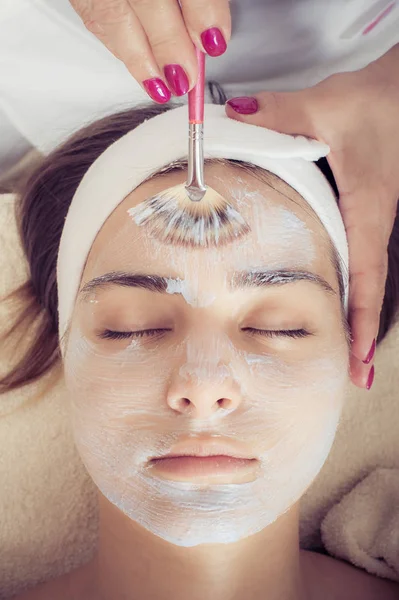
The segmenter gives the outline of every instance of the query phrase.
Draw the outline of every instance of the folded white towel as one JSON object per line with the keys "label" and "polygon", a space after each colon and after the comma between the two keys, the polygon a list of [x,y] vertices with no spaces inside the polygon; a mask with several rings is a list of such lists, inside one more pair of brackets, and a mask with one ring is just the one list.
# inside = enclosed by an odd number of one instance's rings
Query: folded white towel
{"label": "folded white towel", "polygon": [[[0,600],[4,600],[26,588],[76,568],[90,559],[95,550],[97,535],[97,515],[96,488],[87,473],[75,448],[67,416],[65,392],[62,379],[50,389],[51,375],[19,392],[0,397]],[[324,547],[332,554],[347,560],[371,573],[399,580],[398,548],[399,520],[395,502],[399,505],[399,411],[396,391],[399,387],[399,369],[395,366],[399,348],[399,324],[390,331],[377,351],[375,384],[370,392],[352,388],[344,409],[340,426],[331,452],[321,472],[301,502],[301,545],[306,548]],[[13,213],[13,195],[2,195],[0,202],[0,296],[25,280],[26,266],[18,241]],[[10,361],[6,349],[0,346],[0,372],[4,372]],[[8,321],[7,309],[0,304],[0,331]]]}
{"label": "folded white towel", "polygon": [[378,468],[373,471],[361,482],[357,485],[337,504],[331,509],[321,524],[321,531],[322,539],[328,552],[335,557],[346,560],[378,576],[388,578],[399,581],[399,468],[395,469]]}
{"label": "folded white towel", "polygon": [[[397,392],[399,388],[399,371],[397,367],[397,357],[399,353],[399,320],[391,329],[377,349],[375,361],[376,374],[373,386],[369,392],[352,386],[346,401],[332,449],[323,468],[301,501],[300,537],[302,546],[306,548],[329,548],[330,528],[322,537],[320,526],[330,511],[366,477],[380,467],[391,469],[399,469],[399,406]],[[347,511],[340,513],[342,532],[353,525],[352,518]],[[368,571],[369,564],[359,553],[360,566]],[[369,501],[377,502],[374,491]],[[352,556],[346,555],[345,558],[356,564]],[[399,522],[395,532],[399,538]],[[399,506],[399,494],[397,500]]]}

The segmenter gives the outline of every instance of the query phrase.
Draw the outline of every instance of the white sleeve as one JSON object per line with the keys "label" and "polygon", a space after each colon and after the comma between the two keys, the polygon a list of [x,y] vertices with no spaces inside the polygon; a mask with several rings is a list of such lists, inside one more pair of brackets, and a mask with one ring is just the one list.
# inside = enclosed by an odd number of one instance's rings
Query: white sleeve
{"label": "white sleeve", "polygon": [[[0,7],[0,108],[23,137],[43,153],[47,153],[71,133],[85,124],[119,109],[149,101],[148,97],[126,69],[125,65],[111,54],[94,35],[65,18],[48,4],[39,0],[1,0]],[[67,0],[62,5],[70,5]]]}
{"label": "white sleeve", "polygon": [[24,138],[15,126],[10,121],[5,113],[0,108],[0,178],[4,173],[18,162],[28,151],[32,149],[32,146],[26,138]]}
{"label": "white sleeve", "polygon": [[[0,0],[0,108],[18,133],[45,155],[73,132],[98,118],[125,108],[152,102],[121,61],[117,59],[85,27],[68,0]],[[222,57],[206,59],[207,79],[219,82],[228,96],[249,95],[263,89],[278,91],[299,89],[314,85],[334,73],[360,69],[379,57],[399,41],[399,0],[230,0],[233,26],[233,35],[227,51]],[[5,139],[0,140],[0,152],[4,150]]]}

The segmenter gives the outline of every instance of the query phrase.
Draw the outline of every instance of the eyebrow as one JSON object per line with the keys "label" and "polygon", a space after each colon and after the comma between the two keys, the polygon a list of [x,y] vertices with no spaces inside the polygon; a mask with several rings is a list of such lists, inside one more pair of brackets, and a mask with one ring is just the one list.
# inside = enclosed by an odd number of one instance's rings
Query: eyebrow
{"label": "eyebrow", "polygon": [[[238,289],[280,286],[301,281],[306,281],[316,285],[325,292],[331,295],[336,295],[336,291],[331,286],[325,279],[317,274],[308,271],[293,269],[280,269],[276,270],[262,269],[234,272],[231,277],[229,283],[229,288],[233,291]],[[152,292],[161,293],[166,293],[170,280],[176,281],[180,279],[176,277],[172,278],[167,278],[159,275],[138,273],[131,273],[118,271],[114,271],[102,275],[95,278],[86,283],[82,288],[79,293],[83,300],[87,299],[88,294],[96,290],[102,290],[112,286],[132,287],[145,289]]]}

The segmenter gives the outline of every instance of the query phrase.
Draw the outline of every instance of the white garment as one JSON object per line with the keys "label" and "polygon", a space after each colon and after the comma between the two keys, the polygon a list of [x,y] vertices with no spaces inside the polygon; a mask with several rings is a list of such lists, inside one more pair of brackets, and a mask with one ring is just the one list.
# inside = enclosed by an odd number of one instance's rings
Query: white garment
{"label": "white garment", "polygon": [[[20,144],[32,145],[46,154],[71,133],[85,124],[105,115],[149,99],[121,62],[112,55],[94,35],[87,31],[68,0],[0,0],[0,173],[7,158],[8,149]],[[251,94],[262,89],[278,91],[298,89],[314,85],[333,73],[360,69],[379,57],[399,41],[399,0],[231,0],[233,34],[226,53],[219,58],[207,58],[207,79],[217,81],[223,85],[228,97]],[[16,130],[13,135],[6,118]]]}

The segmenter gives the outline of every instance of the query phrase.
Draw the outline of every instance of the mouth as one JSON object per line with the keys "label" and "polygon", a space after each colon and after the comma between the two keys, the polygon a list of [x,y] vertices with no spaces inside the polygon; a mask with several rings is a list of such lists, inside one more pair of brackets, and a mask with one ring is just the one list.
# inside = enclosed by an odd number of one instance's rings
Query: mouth
{"label": "mouth", "polygon": [[219,437],[210,436],[206,437],[195,437],[187,438],[176,444],[172,447],[171,452],[160,456],[152,457],[151,462],[155,460],[157,461],[167,459],[187,457],[195,458],[218,457],[222,456],[237,459],[252,460],[256,459],[244,446],[235,440]]}
{"label": "mouth", "polygon": [[243,447],[232,441],[212,438],[192,438],[173,447],[173,452],[159,457],[155,457],[150,460],[151,469],[162,478],[178,481],[204,481],[216,483],[242,483],[254,480],[254,469],[259,466],[259,460],[253,456],[249,456]]}
{"label": "mouth", "polygon": [[192,481],[212,483],[242,483],[254,480],[254,471],[260,462],[256,459],[243,459],[220,455],[214,455],[205,457],[189,456],[168,457],[151,461],[151,469],[159,476],[164,479],[179,481]]}

